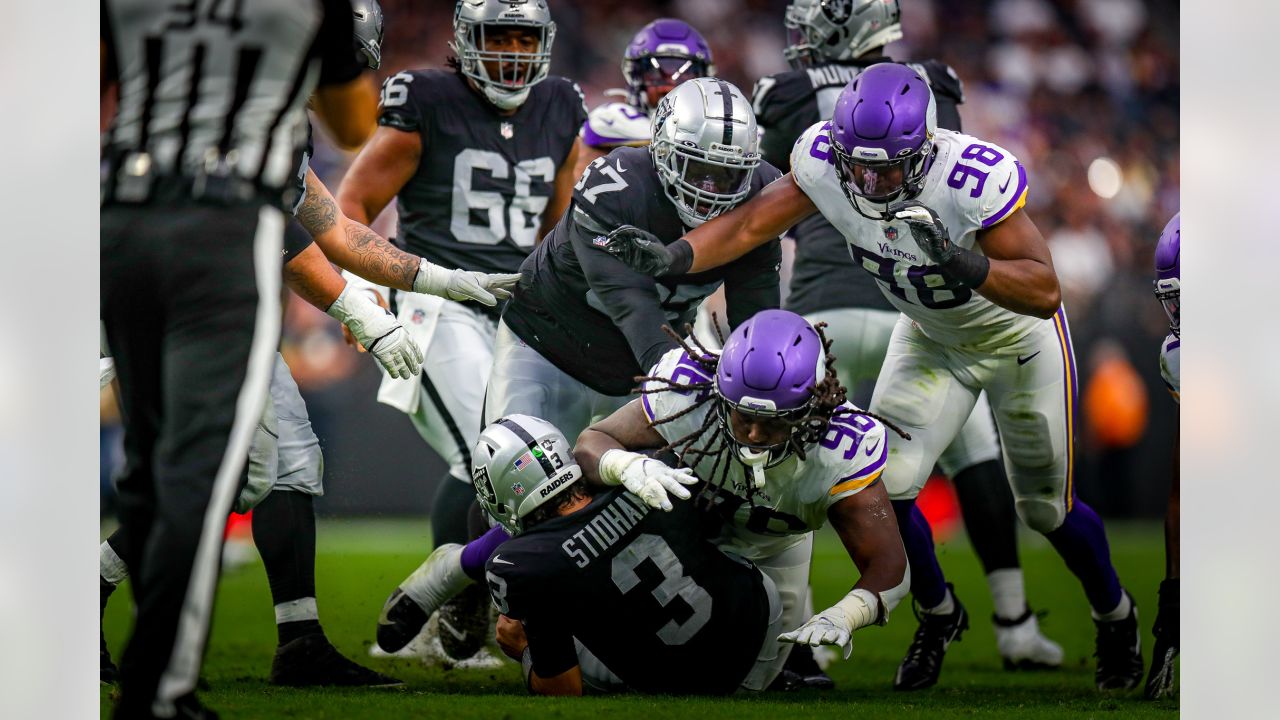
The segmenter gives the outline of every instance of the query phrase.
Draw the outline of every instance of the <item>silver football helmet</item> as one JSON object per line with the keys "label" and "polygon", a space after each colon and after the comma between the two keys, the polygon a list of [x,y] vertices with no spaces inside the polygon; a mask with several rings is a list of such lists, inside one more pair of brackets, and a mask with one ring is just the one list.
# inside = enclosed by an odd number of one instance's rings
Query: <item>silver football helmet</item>
{"label": "silver football helmet", "polygon": [[793,0],[786,8],[784,23],[788,33],[788,45],[784,50],[784,55],[794,69],[830,61],[848,60],[860,57],[867,52],[902,38],[901,13],[898,0]]}
{"label": "silver football helmet", "polygon": [[472,454],[472,479],[479,504],[487,513],[514,535],[524,531],[525,517],[582,478],[584,474],[574,460],[570,443],[558,429],[546,421],[529,416],[513,414],[499,419],[486,427],[480,435]]}
{"label": "silver football helmet", "polygon": [[[546,0],[459,0],[454,15],[454,40],[449,44],[458,57],[463,75],[473,80],[488,100],[501,110],[517,109],[527,98],[531,88],[547,77],[556,27],[552,19]],[[486,51],[485,34],[487,29],[514,26],[525,28],[539,35],[538,49],[534,53]],[[497,63],[498,77],[491,77],[485,62]]]}
{"label": "silver football helmet", "polygon": [[365,60],[367,67],[377,70],[381,64],[381,50],[384,34],[383,12],[377,0],[352,0],[355,39],[357,52]]}
{"label": "silver football helmet", "polygon": [[734,207],[747,196],[754,170],[760,162],[758,129],[751,104],[736,86],[716,78],[697,78],[679,85],[664,97],[652,116],[650,152],[661,183],[686,226],[694,227]]}

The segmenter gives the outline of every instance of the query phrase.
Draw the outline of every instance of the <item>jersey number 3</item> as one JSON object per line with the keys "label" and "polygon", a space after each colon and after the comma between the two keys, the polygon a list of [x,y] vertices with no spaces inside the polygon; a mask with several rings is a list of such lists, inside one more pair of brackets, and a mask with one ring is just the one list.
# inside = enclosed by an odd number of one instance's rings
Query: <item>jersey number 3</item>
{"label": "jersey number 3", "polygon": [[636,569],[648,560],[661,572],[663,580],[650,591],[661,607],[666,609],[676,597],[681,597],[694,612],[681,623],[672,618],[658,630],[657,637],[667,645],[684,645],[711,619],[712,597],[690,577],[686,576],[682,564],[666,541],[660,536],[652,534],[641,534],[613,558],[611,572],[614,583],[624,595],[638,587],[642,580]]}
{"label": "jersey number 3", "polygon": [[[556,168],[550,157],[521,160],[512,167],[502,155],[489,150],[465,149],[455,157],[450,230],[459,242],[487,245],[496,245],[508,238],[516,245],[523,248],[533,247],[549,197],[532,195],[532,178],[539,178],[549,184],[554,182]],[[496,179],[506,179],[514,172],[514,194],[508,207],[501,192],[472,190],[475,170],[485,170]],[[472,224],[472,217],[477,214],[484,218],[484,222]]]}

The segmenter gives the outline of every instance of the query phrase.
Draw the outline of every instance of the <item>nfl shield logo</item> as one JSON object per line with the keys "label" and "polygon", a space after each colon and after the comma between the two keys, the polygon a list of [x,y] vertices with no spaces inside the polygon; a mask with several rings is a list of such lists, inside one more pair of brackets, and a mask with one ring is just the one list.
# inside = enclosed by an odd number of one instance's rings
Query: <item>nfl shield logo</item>
{"label": "nfl shield logo", "polygon": [[523,487],[522,483],[518,482],[512,485],[512,491],[518,496],[522,496],[525,491]]}
{"label": "nfl shield logo", "polygon": [[898,237],[898,230],[892,226],[884,228],[884,234],[887,240],[891,241],[895,241]]}
{"label": "nfl shield logo", "polygon": [[412,321],[416,324],[420,324],[424,321],[425,317],[425,312],[420,309],[415,309],[412,317]]}
{"label": "nfl shield logo", "polygon": [[513,125],[509,122],[502,122],[500,126],[500,133],[504,139],[511,139],[514,134],[514,130]]}

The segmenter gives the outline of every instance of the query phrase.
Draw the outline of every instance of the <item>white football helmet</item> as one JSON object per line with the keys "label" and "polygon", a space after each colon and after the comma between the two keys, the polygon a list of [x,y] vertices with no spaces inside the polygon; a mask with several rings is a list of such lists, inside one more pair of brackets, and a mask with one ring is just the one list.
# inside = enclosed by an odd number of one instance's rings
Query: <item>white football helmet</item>
{"label": "white football helmet", "polygon": [[679,85],[663,98],[652,117],[650,152],[661,183],[686,226],[694,227],[734,207],[748,195],[754,170],[760,161],[757,123],[750,103],[736,86],[716,78],[697,78]]}
{"label": "white football helmet", "polygon": [[529,416],[512,414],[496,420],[483,430],[472,453],[472,479],[479,504],[492,517],[514,535],[524,530],[525,517],[582,478],[583,474],[572,453],[572,446],[560,431],[547,421]]}
{"label": "white football helmet", "polygon": [[786,7],[784,23],[788,33],[788,44],[783,54],[794,69],[825,62],[855,59],[872,50],[902,38],[901,13],[898,0],[794,0]]}
{"label": "white football helmet", "polygon": [[[546,0],[459,0],[454,15],[454,40],[449,44],[459,59],[462,74],[475,82],[488,100],[501,110],[517,109],[527,98],[531,88],[547,77],[556,27],[552,19]],[[485,28],[522,26],[540,35],[538,50],[532,53],[492,52],[485,50]],[[500,69],[498,78],[491,78],[484,62],[497,62]]]}

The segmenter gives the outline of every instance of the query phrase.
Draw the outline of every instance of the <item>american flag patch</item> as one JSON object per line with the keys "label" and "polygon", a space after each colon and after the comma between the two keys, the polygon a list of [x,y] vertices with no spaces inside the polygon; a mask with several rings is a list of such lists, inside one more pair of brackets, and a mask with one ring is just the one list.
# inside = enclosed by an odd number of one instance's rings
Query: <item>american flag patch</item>
{"label": "american flag patch", "polygon": [[514,468],[518,470],[529,464],[533,463],[534,459],[530,453],[527,450],[525,453],[514,461]]}

